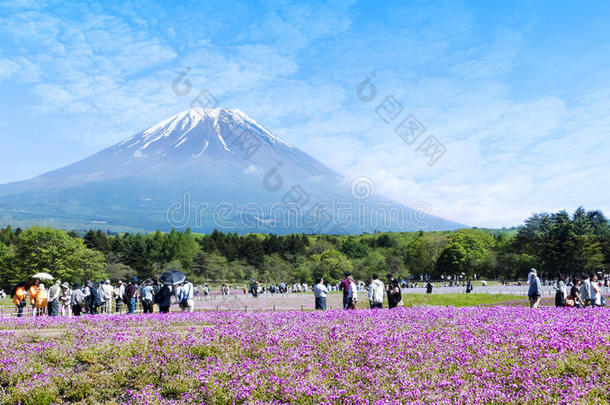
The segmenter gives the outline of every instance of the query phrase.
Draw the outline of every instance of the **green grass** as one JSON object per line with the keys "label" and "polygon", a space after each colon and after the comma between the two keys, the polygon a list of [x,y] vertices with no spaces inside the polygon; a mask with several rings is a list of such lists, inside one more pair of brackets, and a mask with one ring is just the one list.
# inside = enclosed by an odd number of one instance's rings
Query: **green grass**
{"label": "green grass", "polygon": [[463,307],[468,306],[473,306],[504,303],[510,301],[521,300],[525,301],[527,297],[522,296],[499,294],[476,294],[403,294],[402,296],[403,302],[405,306],[431,305]]}

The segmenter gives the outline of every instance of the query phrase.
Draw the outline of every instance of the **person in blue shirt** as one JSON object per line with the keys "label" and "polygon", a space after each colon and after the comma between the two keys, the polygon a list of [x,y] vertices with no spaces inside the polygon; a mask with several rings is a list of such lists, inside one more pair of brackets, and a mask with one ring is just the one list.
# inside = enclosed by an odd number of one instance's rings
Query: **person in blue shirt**
{"label": "person in blue shirt", "polygon": [[141,289],[142,303],[144,313],[153,313],[153,300],[154,292],[152,284],[152,281],[148,280],[147,281]]}

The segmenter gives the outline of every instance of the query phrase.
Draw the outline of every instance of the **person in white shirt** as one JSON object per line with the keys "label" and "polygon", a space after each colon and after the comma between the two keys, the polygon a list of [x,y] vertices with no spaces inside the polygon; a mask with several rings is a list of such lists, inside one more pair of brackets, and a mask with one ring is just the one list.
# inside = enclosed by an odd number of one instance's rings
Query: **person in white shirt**
{"label": "person in white shirt", "polygon": [[355,281],[354,277],[350,275],[348,278],[349,284],[348,294],[347,299],[348,297],[347,309],[355,310],[356,308],[358,297],[357,287]]}
{"label": "person in white shirt", "polygon": [[113,298],[115,302],[115,312],[119,314],[122,310],[124,302],[125,288],[123,281],[119,281],[115,286],[113,290]]}
{"label": "person in white shirt", "polygon": [[110,314],[112,313],[112,307],[113,287],[110,282],[110,280],[106,280],[104,284],[102,285],[102,289],[104,293],[105,304],[105,313]]}
{"label": "person in white shirt", "polygon": [[178,290],[177,295],[177,300],[180,307],[183,311],[194,312],[194,288],[192,283],[187,280],[182,284]]}
{"label": "person in white shirt", "polygon": [[533,278],[534,279],[535,278],[537,274],[537,270],[535,268],[531,268],[529,273],[528,276],[528,286],[531,282]]}
{"label": "person in white shirt", "polygon": [[321,310],[326,311],[326,297],[328,293],[328,289],[324,284],[323,278],[318,278],[315,285],[313,289],[315,300],[315,310]]}
{"label": "person in white shirt", "polygon": [[594,274],[590,282],[590,298],[591,306],[597,306],[597,307],[601,306],[601,297],[600,288],[598,284],[598,279],[597,274]]}
{"label": "person in white shirt", "polygon": [[68,282],[61,283],[60,306],[61,312],[61,316],[71,316],[71,301],[72,291],[69,286]]}
{"label": "person in white shirt", "polygon": [[61,292],[61,282],[59,279],[54,285],[49,288],[48,307],[48,314],[54,317],[59,315],[59,300]]}
{"label": "person in white shirt", "polygon": [[385,296],[385,287],[383,282],[378,279],[378,274],[373,274],[369,288],[368,286],[369,296],[370,308],[382,308]]}

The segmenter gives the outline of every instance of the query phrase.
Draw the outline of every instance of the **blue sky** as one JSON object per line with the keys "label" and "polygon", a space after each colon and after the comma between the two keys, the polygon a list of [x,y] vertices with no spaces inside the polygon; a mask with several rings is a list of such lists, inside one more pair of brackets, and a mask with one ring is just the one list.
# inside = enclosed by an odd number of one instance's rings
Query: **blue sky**
{"label": "blue sky", "polygon": [[[0,3],[0,183],[22,180],[86,157],[186,108],[202,89],[211,92],[222,107],[240,109],[272,131],[348,177],[367,176],[374,180],[377,192],[408,205],[427,206],[433,214],[475,226],[509,226],[518,224],[533,212],[571,210],[581,205],[610,212],[609,162],[610,104],[610,51],[610,2],[525,1],[521,2],[353,1],[299,2],[279,1],[241,2],[140,2],[108,1],[93,3],[14,0]],[[394,131],[396,124],[411,113],[427,129],[418,141],[409,146]],[[446,147],[446,153],[431,167],[417,146],[432,134]],[[400,116],[388,124],[379,117],[375,108],[390,95],[404,107]],[[187,68],[193,91],[181,97],[172,90],[173,80]],[[357,95],[358,85],[372,73],[377,96],[365,103]]]}

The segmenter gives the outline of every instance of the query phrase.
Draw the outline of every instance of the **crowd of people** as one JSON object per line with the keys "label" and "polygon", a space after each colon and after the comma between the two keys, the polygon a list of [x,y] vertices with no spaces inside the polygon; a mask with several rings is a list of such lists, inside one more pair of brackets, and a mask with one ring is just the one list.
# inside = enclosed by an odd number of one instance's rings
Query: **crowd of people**
{"label": "crowd of people", "polygon": [[32,309],[31,314],[35,316],[70,316],[122,313],[134,314],[139,303],[143,313],[154,313],[154,305],[158,306],[158,312],[168,313],[173,302],[177,303],[183,311],[193,312],[195,291],[193,284],[187,280],[180,284],[174,285],[163,284],[155,279],[148,279],[141,282],[134,276],[128,284],[118,280],[114,285],[108,280],[96,282],[89,281],[83,285],[76,283],[70,286],[67,282],[55,281],[49,289],[38,279],[28,282],[21,282],[14,288],[12,295],[17,317],[22,317],[29,302]]}
{"label": "crowd of people", "polygon": [[[555,307],[574,307],[578,308],[591,307],[602,307],[607,305],[605,298],[601,292],[601,288],[608,285],[607,278],[600,274],[595,273],[591,274],[583,273],[582,275],[569,278],[563,275],[559,276],[555,286]],[[537,308],[540,304],[542,293],[542,287],[544,284],[539,277],[536,269],[532,268],[528,276],[528,297],[531,308]]]}
{"label": "crowd of people", "polygon": [[[211,292],[207,284],[196,287],[188,280],[176,285],[163,284],[154,278],[141,281],[135,276],[128,282],[118,281],[113,284],[108,280],[96,282],[88,281],[82,286],[77,283],[70,285],[66,282],[52,281],[49,288],[38,279],[20,283],[12,290],[12,295],[17,317],[22,317],[30,304],[32,316],[78,316],[82,314],[112,314],[125,313],[134,314],[139,307],[144,313],[154,313],[156,305],[158,312],[167,313],[174,302],[184,311],[194,312],[194,298],[201,294],[206,298]],[[392,274],[388,274],[384,283],[377,274],[373,274],[368,285],[356,281],[352,274],[346,272],[344,280],[337,284],[325,283],[324,278],[318,278],[313,287],[316,310],[327,310],[326,298],[328,294],[335,291],[341,291],[343,295],[342,307],[346,310],[355,310],[360,296],[366,295],[370,309],[383,308],[386,298],[390,309],[399,305],[402,300],[401,289],[412,287],[403,279],[398,281]],[[608,276],[601,274],[585,274],[568,278],[561,275],[555,283],[555,306],[560,307],[597,307],[606,306],[606,301],[601,292],[601,288],[608,285]],[[250,286],[234,287],[229,284],[223,284],[219,291],[222,296],[228,295],[232,289],[257,297],[261,294],[283,294],[289,292],[309,292],[309,286],[305,283],[295,283],[289,287],[286,283],[262,285],[257,281],[253,280]],[[541,280],[536,269],[532,268],[528,276],[528,295],[530,308],[540,307],[543,286],[551,284]],[[429,278],[425,278],[423,286],[428,294],[432,293],[434,286]],[[466,279],[462,284],[466,289],[467,294],[473,290],[471,279]]]}
{"label": "crowd of people", "polygon": [[[363,289],[367,292],[368,301],[370,308],[382,308],[387,295],[388,307],[391,309],[399,305],[402,300],[400,283],[391,273],[387,275],[387,284],[380,280],[378,274],[372,274],[370,284]],[[343,294],[343,310],[355,310],[357,307],[359,290],[364,291],[358,287],[355,279],[351,273],[345,273],[345,277],[339,284],[338,288]],[[315,304],[315,310],[327,310],[327,297],[329,290],[323,278],[318,278],[313,288]]]}

